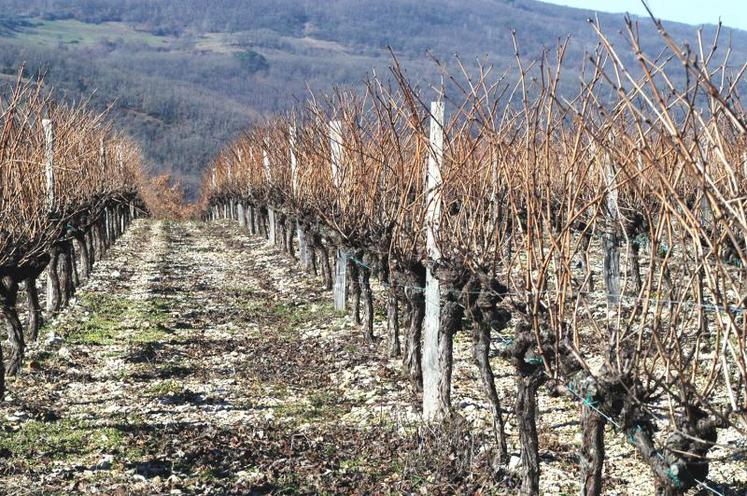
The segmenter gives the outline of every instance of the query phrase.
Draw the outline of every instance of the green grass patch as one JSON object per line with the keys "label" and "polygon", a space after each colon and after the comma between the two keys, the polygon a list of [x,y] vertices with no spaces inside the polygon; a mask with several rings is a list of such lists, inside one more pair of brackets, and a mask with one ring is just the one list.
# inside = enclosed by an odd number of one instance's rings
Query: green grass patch
{"label": "green grass patch", "polygon": [[12,432],[0,432],[0,451],[6,450],[12,453],[12,457],[29,461],[41,456],[57,460],[64,460],[83,457],[92,454],[99,454],[116,452],[123,447],[124,435],[119,429],[108,427],[97,427],[85,422],[72,420],[61,420],[56,422],[48,422],[30,421],[22,425],[19,430]]}
{"label": "green grass patch", "polygon": [[340,315],[334,311],[333,304],[330,302],[295,305],[284,303],[276,303],[266,300],[251,300],[240,305],[241,310],[247,314],[245,318],[252,320],[260,324],[271,325],[282,334],[293,331],[298,325],[306,323],[327,322],[336,318]]}
{"label": "green grass patch", "polygon": [[331,302],[329,303],[315,304],[296,306],[281,304],[277,304],[271,308],[271,315],[277,319],[293,325],[311,321],[325,320],[334,317],[336,313]]}
{"label": "green grass patch", "polygon": [[88,313],[79,320],[66,322],[57,329],[69,344],[110,345],[121,343],[137,343],[160,342],[167,338],[171,331],[163,325],[167,317],[165,312],[168,308],[168,300],[158,298],[144,301],[138,301],[102,293],[82,292],[78,295],[80,308]]}
{"label": "green grass patch", "polygon": [[282,405],[275,407],[275,413],[279,416],[289,419],[293,419],[300,422],[304,422],[320,420],[334,420],[345,414],[348,410],[344,404],[340,401],[340,396],[330,391],[316,391],[307,397],[307,401],[287,402]]}
{"label": "green grass patch", "polygon": [[119,42],[143,44],[152,47],[167,47],[174,41],[170,38],[156,36],[147,32],[139,31],[124,23],[116,22],[109,22],[97,24],[81,22],[77,20],[68,19],[64,20],[47,20],[29,19],[29,24],[13,33],[15,38],[20,41],[35,45],[48,46],[55,46],[59,44],[65,44],[79,46],[89,46],[103,42]]}
{"label": "green grass patch", "polygon": [[182,393],[184,390],[184,386],[179,382],[173,379],[169,379],[154,384],[148,387],[145,394],[156,397],[160,397],[168,395],[176,395]]}

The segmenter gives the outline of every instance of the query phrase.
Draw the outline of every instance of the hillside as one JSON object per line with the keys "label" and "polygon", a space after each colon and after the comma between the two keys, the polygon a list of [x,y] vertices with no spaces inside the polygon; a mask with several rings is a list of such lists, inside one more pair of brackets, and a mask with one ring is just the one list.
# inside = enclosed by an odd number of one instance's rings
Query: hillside
{"label": "hillside", "polygon": [[[23,62],[28,77],[44,72],[47,83],[68,100],[79,100],[93,94],[92,103],[102,109],[112,104],[116,123],[142,143],[149,162],[158,170],[171,171],[185,180],[189,193],[194,194],[201,168],[224,143],[256,119],[290,107],[303,100],[309,89],[325,91],[336,85],[358,86],[372,68],[384,75],[390,62],[389,45],[397,53],[411,78],[427,85],[439,80],[439,71],[426,52],[441,60],[452,61],[454,52],[470,63],[479,57],[495,65],[498,74],[514,66],[511,30],[516,28],[523,56],[531,59],[569,34],[572,38],[566,59],[575,67],[598,41],[586,22],[589,12],[526,0],[477,0],[466,3],[450,0],[321,1],[207,0],[91,0],[74,4],[61,0],[6,0],[0,23],[0,73],[11,76]],[[739,63],[747,59],[747,32],[732,31],[733,60]],[[623,26],[622,16],[604,15],[599,19],[620,46],[625,43],[617,33]],[[695,28],[683,25],[667,24],[676,40],[694,39]],[[646,20],[640,33],[644,46],[659,44],[658,37]],[[574,83],[575,75],[570,70],[564,82],[570,88]],[[713,27],[709,27],[703,38],[711,39]]]}

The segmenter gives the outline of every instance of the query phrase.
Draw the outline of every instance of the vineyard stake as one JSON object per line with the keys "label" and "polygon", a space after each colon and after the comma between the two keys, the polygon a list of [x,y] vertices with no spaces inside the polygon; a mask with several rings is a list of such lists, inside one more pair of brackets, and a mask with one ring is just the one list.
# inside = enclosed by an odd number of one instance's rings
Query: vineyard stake
{"label": "vineyard stake", "polygon": [[[290,164],[291,163],[292,191],[294,199],[298,193],[299,188],[298,181],[297,141],[297,130],[295,125],[291,124],[289,128]],[[308,271],[309,265],[309,256],[305,233],[300,222],[296,222],[296,227],[299,249],[299,256],[303,268]]]}
{"label": "vineyard stake", "polygon": [[[53,122],[49,119],[42,119],[42,125],[45,136],[46,154],[45,169],[47,196],[47,208],[49,212],[53,212],[55,207],[55,195],[54,186],[55,182],[54,169],[54,150],[55,142]],[[56,269],[51,262],[47,270],[47,307],[50,312],[54,309],[51,304],[54,297],[53,285],[56,285],[56,278],[52,271]]]}
{"label": "vineyard stake", "polygon": [[439,414],[439,383],[449,378],[441,377],[445,369],[440,362],[439,355],[440,327],[440,283],[433,273],[432,265],[440,260],[441,254],[437,244],[441,215],[441,194],[444,136],[443,132],[444,114],[444,102],[432,102],[430,110],[431,114],[430,125],[430,145],[426,176],[426,207],[425,224],[427,239],[427,252],[429,259],[426,269],[425,310],[422,365],[423,383],[423,415],[426,420],[435,420]]}
{"label": "vineyard stake", "polygon": [[[268,205],[268,212],[269,234],[268,233],[269,240],[269,244],[274,246],[276,243],[276,241],[275,211],[272,207]],[[265,174],[266,179],[269,185],[271,181],[270,161],[268,153],[266,147],[269,141],[265,140],[265,148],[263,148],[263,163]]]}
{"label": "vineyard stake", "polygon": [[[338,248],[336,254],[335,269],[334,292],[334,309],[341,312],[346,310],[347,298],[347,254],[344,249]],[[331,158],[332,177],[335,188],[341,188],[342,178],[340,173],[343,153],[342,144],[342,122],[338,120],[334,120],[329,122],[330,134]]]}
{"label": "vineyard stake", "polygon": [[54,127],[53,122],[49,119],[43,119],[42,124],[45,133],[46,155],[46,161],[45,165],[46,173],[47,203],[47,208],[51,213],[55,207],[55,193],[54,188],[55,184],[54,165],[54,150],[55,144]]}

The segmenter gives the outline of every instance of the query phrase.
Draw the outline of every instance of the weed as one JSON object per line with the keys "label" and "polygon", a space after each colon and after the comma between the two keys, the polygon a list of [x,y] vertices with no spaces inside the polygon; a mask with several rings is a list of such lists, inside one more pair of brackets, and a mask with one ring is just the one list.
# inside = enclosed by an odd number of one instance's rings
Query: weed
{"label": "weed", "polygon": [[157,397],[169,395],[176,395],[182,393],[184,389],[183,385],[174,379],[169,379],[154,384],[148,387],[146,391],[146,394]]}

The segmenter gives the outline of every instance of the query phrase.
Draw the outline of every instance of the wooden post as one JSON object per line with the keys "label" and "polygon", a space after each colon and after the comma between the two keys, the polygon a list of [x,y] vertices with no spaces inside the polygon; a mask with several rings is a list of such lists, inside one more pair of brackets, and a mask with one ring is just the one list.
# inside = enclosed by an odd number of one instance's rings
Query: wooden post
{"label": "wooden post", "polygon": [[239,201],[237,204],[239,226],[242,227],[246,227],[246,223],[245,210],[243,203],[244,202]]}
{"label": "wooden post", "polygon": [[[236,211],[234,199],[229,197],[228,204],[228,217],[231,221],[234,219]],[[232,167],[229,161],[226,168],[227,170],[227,178],[230,184],[232,178]]]}
{"label": "wooden post", "polygon": [[[268,231],[269,244],[274,246],[276,243],[276,229],[275,214],[274,210],[272,206],[268,205],[268,222],[269,226]],[[265,177],[268,183],[272,181],[269,156],[266,147],[268,142],[265,142],[265,147],[263,150],[263,164],[265,173]]]}
{"label": "wooden post", "polygon": [[[297,146],[297,131],[295,125],[290,125],[289,130],[290,157],[292,184],[292,191],[294,198],[298,195],[298,166],[296,146]],[[298,243],[299,247],[299,257],[303,268],[308,270],[309,262],[308,247],[306,241],[305,233],[300,222],[296,222]]]}
{"label": "wooden post", "polygon": [[[45,135],[46,154],[45,161],[45,171],[47,195],[47,208],[49,212],[53,212],[55,207],[55,195],[54,186],[55,182],[54,169],[54,147],[55,143],[54,134],[54,126],[51,120],[47,119],[42,119],[42,125]],[[52,303],[54,296],[54,285],[57,285],[56,272],[56,259],[52,258],[54,263],[50,263],[47,269],[47,307],[48,311],[53,311]],[[55,271],[54,275],[51,271]]]}
{"label": "wooden post", "polygon": [[[217,221],[218,216],[217,211],[217,206],[213,204],[210,208],[210,221]],[[214,166],[211,170],[211,181],[213,193],[216,189],[216,169]]]}
{"label": "wooden post", "polygon": [[618,196],[618,191],[616,185],[616,171],[609,154],[604,152],[603,159],[602,173],[606,188],[606,231],[602,237],[605,254],[604,256],[603,269],[606,286],[608,303],[615,306],[619,301],[621,288],[620,283],[620,236]]}
{"label": "wooden post", "polygon": [[441,170],[443,162],[443,138],[444,106],[443,102],[431,102],[430,138],[430,147],[426,177],[426,210],[425,223],[427,238],[427,251],[431,264],[427,264],[426,273],[424,334],[422,362],[423,386],[423,415],[426,420],[435,420],[439,414],[439,384],[448,378],[440,377],[445,370],[439,362],[440,320],[440,283],[434,276],[430,265],[438,261],[441,257],[437,242],[441,213],[441,189],[442,181]]}
{"label": "wooden post", "polygon": [[55,145],[54,128],[53,122],[48,119],[42,119],[42,125],[45,133],[46,155],[45,171],[46,173],[47,203],[47,207],[50,212],[54,210],[55,206],[55,186],[54,163],[54,149]]}
{"label": "wooden post", "polygon": [[[347,302],[347,270],[348,256],[344,249],[338,248],[336,252],[334,290],[334,309],[341,312],[346,310]],[[342,185],[341,168],[343,155],[342,142],[342,125],[341,121],[336,120],[329,122],[330,132],[331,158],[332,177],[335,186],[338,190]]]}

